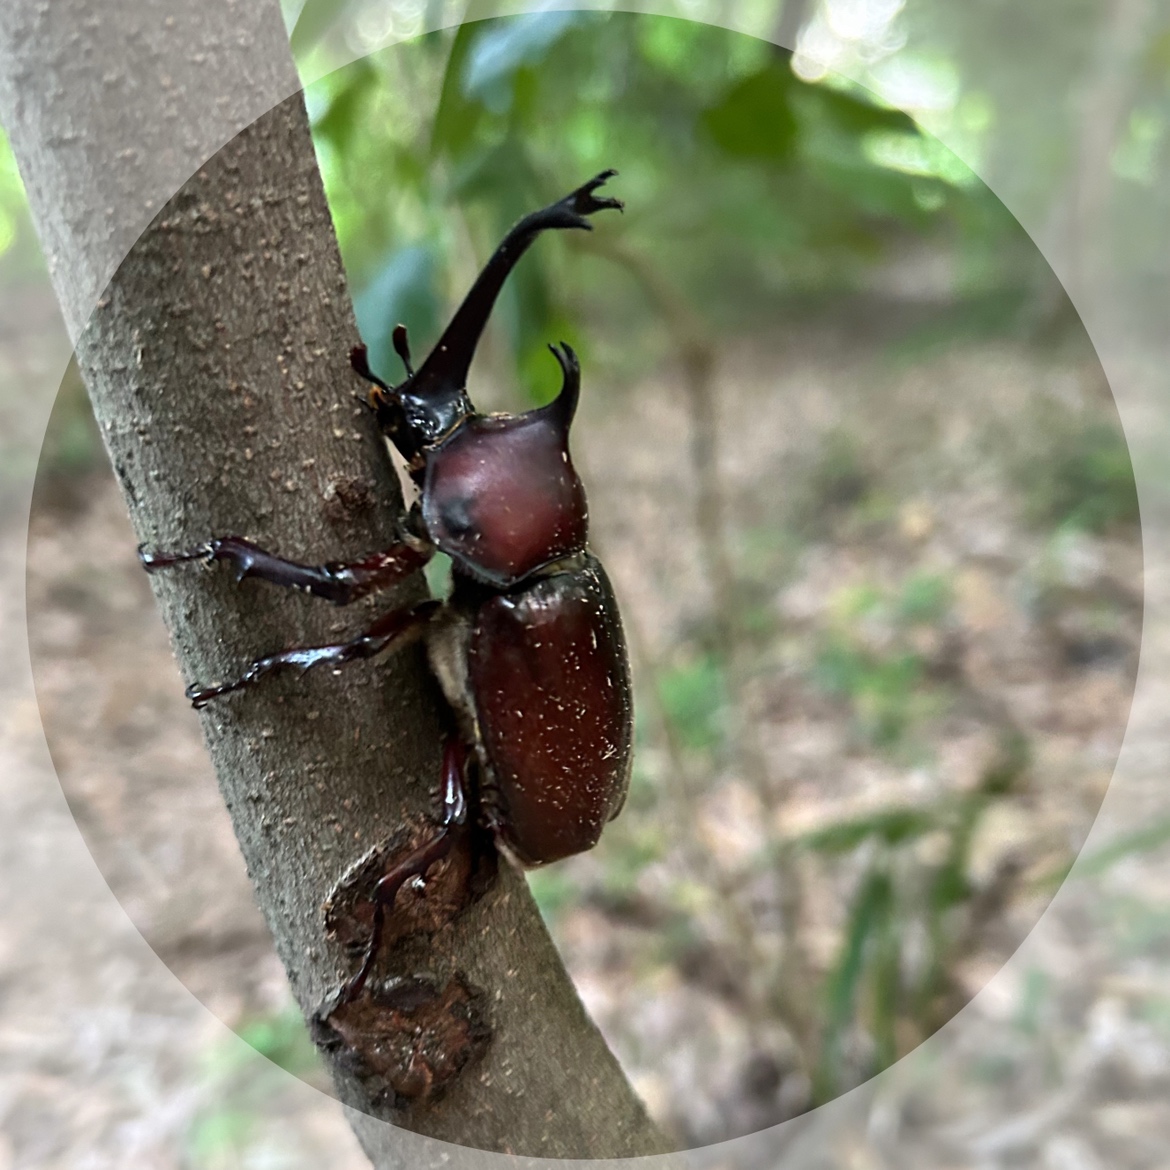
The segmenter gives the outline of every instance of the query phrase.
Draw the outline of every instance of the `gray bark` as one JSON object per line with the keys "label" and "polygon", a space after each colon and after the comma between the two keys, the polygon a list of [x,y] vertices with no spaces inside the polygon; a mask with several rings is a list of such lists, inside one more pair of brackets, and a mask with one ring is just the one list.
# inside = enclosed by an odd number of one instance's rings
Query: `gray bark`
{"label": "gray bark", "polygon": [[[299,95],[253,122],[272,102],[297,89],[276,4],[113,2],[93,16],[86,0],[7,0],[0,18],[0,103],[97,417],[140,539],[161,548],[190,546],[212,534],[240,533],[289,556],[315,561],[351,558],[392,543],[400,501],[392,469],[360,405],[345,357],[357,334]],[[332,674],[278,677],[206,710],[204,732],[261,906],[301,1007],[308,1015],[353,971],[354,961],[325,936],[321,903],[346,868],[410,817],[429,813],[439,768],[438,695],[418,649]],[[457,1076],[444,1097],[393,1114],[341,1065],[333,1069],[338,1090],[375,1165],[425,1164],[433,1158],[371,1117],[464,1145],[550,1157],[625,1157],[666,1148],[576,997],[520,875],[504,864],[487,896],[434,936],[397,945],[390,967],[443,981],[456,970],[485,994],[492,1039],[484,1056]],[[373,612],[422,596],[421,578],[385,597],[338,611],[315,599],[189,567],[153,578],[185,677],[206,682],[235,675],[250,658],[284,646],[312,644],[361,627]],[[119,266],[144,217],[236,128],[247,125],[161,211]]]}

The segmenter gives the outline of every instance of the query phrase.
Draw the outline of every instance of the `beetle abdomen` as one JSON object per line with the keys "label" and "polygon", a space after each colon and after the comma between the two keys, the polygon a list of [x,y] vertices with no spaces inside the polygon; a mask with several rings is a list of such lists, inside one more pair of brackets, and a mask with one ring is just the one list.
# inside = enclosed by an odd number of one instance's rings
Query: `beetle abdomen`
{"label": "beetle abdomen", "polygon": [[469,654],[469,673],[493,796],[501,806],[497,828],[507,846],[527,865],[550,862],[591,848],[624,801],[632,758],[632,704],[628,661],[614,595],[600,564],[587,554],[581,567],[537,578],[522,590],[488,599],[476,613]]}

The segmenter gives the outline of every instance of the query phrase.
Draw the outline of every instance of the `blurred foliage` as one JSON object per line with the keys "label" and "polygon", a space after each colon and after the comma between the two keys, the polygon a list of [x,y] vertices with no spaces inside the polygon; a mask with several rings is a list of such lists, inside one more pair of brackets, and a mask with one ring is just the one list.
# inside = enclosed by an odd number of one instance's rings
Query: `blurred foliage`
{"label": "blurred foliage", "polygon": [[[965,164],[906,115],[831,73],[813,78],[773,44],[678,18],[548,11],[457,26],[380,52],[329,74],[306,93],[314,137],[361,328],[375,368],[393,382],[401,376],[389,333],[402,320],[421,356],[509,224],[600,170],[616,166],[627,211],[595,234],[563,233],[529,252],[504,290],[473,376],[472,393],[485,408],[514,408],[549,397],[559,379],[544,346],[562,338],[581,352],[587,382],[621,388],[680,359],[698,331],[714,354],[845,297],[874,293],[932,304],[933,311],[891,345],[893,359],[912,362],[959,337],[988,337],[1017,330],[1046,268],[1018,226]],[[945,1020],[955,1005],[952,968],[968,943],[974,911],[996,892],[971,881],[971,844],[991,808],[1018,795],[1028,764],[1028,745],[1005,730],[999,754],[972,790],[843,817],[764,851],[770,864],[782,855],[817,859],[845,893],[838,940],[815,988],[816,1038],[804,1054],[819,1102],[886,1065]],[[770,597],[805,545],[888,517],[893,506],[864,438],[846,423],[828,431],[795,489],[788,529],[765,525],[729,534],[744,611],[730,625],[748,646],[719,645],[703,618],[650,680],[640,679],[639,707],[659,710],[667,749],[639,724],[639,748],[666,752],[665,779],[648,775],[640,749],[630,809],[662,799],[662,786],[744,765],[737,705],[778,632]],[[946,575],[917,572],[893,586],[864,583],[839,590],[814,632],[804,681],[845,708],[860,749],[911,760],[954,698],[931,661],[951,625],[952,587]],[[1138,518],[1126,442],[1117,426],[1053,405],[1022,434],[1044,436],[1041,448],[1005,438],[1003,457],[1030,524],[1101,532]],[[276,1066],[312,1079],[319,1065],[298,1016],[257,1020],[240,1033],[268,1063],[225,1048],[208,1057],[208,1102],[189,1134],[192,1165],[233,1166],[249,1155],[256,1101],[274,1090]],[[663,820],[625,818],[607,831],[601,899],[638,914],[646,882],[673,848]],[[720,901],[697,871],[662,893],[657,920],[665,960],[709,953],[705,918]],[[89,470],[97,447],[74,379],[58,400],[41,470],[66,477]],[[1114,165],[1127,182],[1149,183],[1165,151],[1165,69],[1147,104],[1133,111]],[[909,62],[935,89],[955,86],[951,112],[976,154],[1000,110],[1035,119],[999,94],[960,93],[957,66],[940,57]],[[12,155],[0,141],[0,253],[13,257],[32,239]],[[295,52],[316,53],[338,13],[360,5],[311,0],[287,5]],[[885,288],[888,271],[914,247],[951,259],[946,286]],[[556,866],[530,875],[541,913],[553,920],[580,901],[581,890]],[[1118,923],[1144,943],[1165,924],[1118,913]],[[1039,151],[1039,181],[1052,181],[1071,161]],[[1132,847],[1155,848],[1167,835],[1158,825]],[[442,593],[449,567],[436,561],[430,584]],[[1102,866],[1127,852],[1124,844],[1097,860]]]}
{"label": "blurred foliage", "polygon": [[928,686],[921,646],[936,641],[929,635],[941,633],[950,613],[950,586],[945,578],[934,574],[916,574],[908,578],[896,592],[868,583],[844,588],[832,599],[830,623],[821,635],[812,670],[813,680],[830,695],[848,701],[860,733],[877,748],[892,748],[898,745],[915,722],[937,717],[946,703],[945,694],[938,685]]}
{"label": "blurred foliage", "polygon": [[[1164,178],[1170,163],[1170,64],[1165,14],[1155,6],[1127,9],[1095,0],[1067,0],[1057,20],[1043,7],[996,1],[943,11],[929,4],[907,5],[899,24],[908,38],[949,59],[964,91],[954,105],[927,113],[927,122],[955,142],[984,178],[1040,224],[1063,202],[1093,201],[1108,191],[1092,218],[1077,225],[1064,245],[1071,269],[1102,245],[1136,291],[1130,305],[1145,319],[1128,319],[1126,328],[1161,337],[1169,271],[1163,261],[1166,226],[1170,221],[1170,186]],[[1004,44],[1044,44],[1027,69],[1003,68]],[[995,126],[1011,123],[1011,136],[995,134]],[[1072,101],[1068,84],[1074,79],[1078,88]],[[1028,168],[1019,167],[1019,157],[1028,157]]]}
{"label": "blurred foliage", "polygon": [[[916,361],[957,339],[1017,332],[1047,268],[1015,222],[966,165],[906,115],[838,77],[801,75],[786,52],[766,42],[676,18],[549,11],[432,32],[336,70],[306,91],[316,146],[362,333],[375,369],[393,382],[402,376],[389,333],[402,320],[422,356],[510,223],[608,166],[621,171],[611,188],[628,206],[595,233],[561,233],[530,251],[504,289],[474,372],[471,393],[483,408],[516,408],[548,398],[559,382],[545,344],[564,338],[581,353],[587,384],[623,389],[650,372],[687,363],[690,344],[718,355],[786,320],[806,319],[843,299],[874,294],[931,306],[888,347],[892,360]],[[999,758],[972,791],[841,818],[778,847],[785,855],[819,859],[843,893],[843,915],[832,957],[816,971],[814,1038],[804,1052],[816,1102],[890,1063],[954,1010],[953,966],[967,944],[974,909],[990,896],[970,880],[972,841],[991,807],[1015,797],[1028,763],[1028,746],[1006,734]],[[865,437],[847,422],[827,431],[798,482],[785,521],[727,533],[742,611],[728,624],[745,645],[719,645],[716,620],[700,618],[652,679],[641,678],[637,707],[658,709],[667,747],[642,726],[630,810],[649,805],[688,771],[691,797],[721,768],[745,770],[740,701],[779,634],[772,596],[807,544],[888,522],[895,504]],[[916,764],[929,749],[928,730],[954,701],[948,684],[932,674],[932,658],[951,626],[952,588],[944,574],[912,573],[895,587],[865,583],[840,590],[813,636],[803,681],[847,710],[859,749]],[[1025,434],[1045,436],[1042,450],[1005,439],[1003,457],[1029,523],[1099,532],[1137,519],[1132,474],[1121,430],[1055,406]],[[274,1086],[256,1061],[215,1053],[208,1067],[209,1101],[189,1135],[193,1166],[234,1165],[250,1151],[255,1102]],[[647,914],[645,889],[673,848],[664,819],[626,817],[607,831],[596,897],[630,915]],[[720,900],[699,871],[661,891],[653,913],[664,962],[710,954],[707,920]],[[72,382],[58,400],[41,469],[67,477],[90,469],[97,445]],[[318,1065],[299,1019],[283,1016],[247,1027],[244,1037],[273,1064],[311,1078]],[[13,256],[30,236],[18,178],[5,145],[0,148],[0,252]],[[1139,182],[1164,146],[1160,112],[1135,113],[1117,165]],[[314,54],[343,4],[315,0],[289,7],[294,50]],[[581,902],[582,892],[556,867],[531,874],[531,890],[550,921]],[[887,275],[912,251],[949,258],[947,282],[926,287]],[[963,93],[952,107],[976,141],[993,121],[997,102]],[[665,753],[664,779],[645,770],[646,749]],[[447,588],[448,566],[437,561],[429,580],[438,594]],[[918,62],[943,86],[949,65]],[[1043,157],[1039,164],[1057,174],[1068,160]]]}
{"label": "blurred foliage", "polygon": [[631,817],[615,843],[616,847],[608,852],[602,890],[604,895],[611,901],[620,901],[630,896],[638,887],[639,878],[648,867],[660,860],[670,847],[662,826],[654,821],[635,822]]}
{"label": "blurred foliage", "polygon": [[1020,792],[1030,760],[1029,744],[1017,733],[1003,732],[997,754],[971,791],[950,794],[915,806],[880,807],[863,815],[831,823],[783,843],[782,847],[840,861],[851,856],[861,867],[848,908],[842,942],[823,986],[823,1032],[813,1078],[813,1102],[823,1102],[885,1067],[947,1020],[957,1006],[951,979],[953,964],[970,943],[973,904],[981,898],[983,915],[1006,890],[996,888],[996,877],[977,890],[970,877],[972,842],[990,807]]}
{"label": "blurred foliage", "polygon": [[[512,221],[610,165],[622,172],[613,188],[629,205],[623,222],[607,221],[601,246],[583,235],[543,245],[527,256],[500,298],[495,344],[486,357],[503,383],[520,385],[519,401],[541,399],[555,388],[555,370],[543,346],[563,336],[607,382],[629,380],[660,359],[670,337],[631,270],[630,252],[707,323],[724,333],[759,330],[796,296],[854,288],[910,234],[963,241],[963,222],[977,220],[979,255],[1021,244],[1015,223],[963,165],[901,112],[883,107],[856,88],[806,83],[792,71],[788,53],[766,42],[674,18],[557,11],[470,24],[393,47],[337,71],[309,89],[309,109],[341,246],[356,292],[359,320],[376,367],[397,377],[388,331],[402,319],[425,352],[447,311]],[[569,282],[564,267],[584,250],[611,262],[580,264]]]}
{"label": "blurred foliage", "polygon": [[100,434],[75,359],[68,366],[54,402],[36,470],[38,492],[47,491],[54,500],[64,501],[69,499],[86,475],[106,466],[106,458]]}
{"label": "blurred foliage", "polygon": [[[389,332],[401,320],[422,355],[510,223],[604,168],[620,170],[611,188],[628,206],[593,233],[559,233],[528,253],[504,289],[472,374],[471,395],[485,409],[517,409],[548,398],[558,383],[545,344],[564,338],[581,352],[586,384],[621,390],[654,370],[676,369],[692,388],[685,409],[720,390],[709,372],[723,350],[847,298],[873,295],[928,306],[889,348],[892,360],[915,361],[955,339],[1017,333],[1049,271],[1020,228],[966,165],[904,114],[830,72],[814,76],[768,42],[671,17],[547,11],[462,25],[386,49],[324,77],[307,92],[315,139],[361,328],[375,369],[394,382],[401,377]],[[980,897],[969,876],[971,843],[989,808],[1013,797],[1028,763],[1028,745],[1001,726],[1001,754],[972,791],[839,821],[782,847],[786,854],[821,858],[848,891],[838,946],[816,989],[817,1037],[805,1053],[818,1101],[884,1066],[941,1023],[955,1006],[950,971]],[[697,615],[670,655],[639,680],[639,760],[631,809],[684,784],[693,800],[722,768],[751,774],[739,713],[746,687],[767,670],[779,633],[772,598],[807,543],[889,526],[897,505],[862,434],[847,422],[827,432],[793,491],[784,521],[727,532],[728,572],[743,613]],[[803,681],[846,709],[860,749],[919,763],[954,695],[934,667],[953,623],[951,582],[943,574],[918,572],[892,587],[866,583],[840,590],[813,636]],[[1070,431],[1068,447],[1032,464],[1020,489],[1037,524],[1075,522],[1094,529],[1125,519],[1128,460],[1113,434]],[[596,897],[638,916],[670,850],[665,818],[627,816],[606,830]],[[706,947],[704,921],[718,902],[707,874],[697,872],[659,892],[655,912],[667,959]],[[962,93],[954,63],[939,54],[907,62],[922,86],[945,92],[974,157],[997,112],[985,94]],[[532,890],[547,919],[562,917],[582,896],[556,868],[531,874]],[[925,287],[903,273],[894,294],[888,274],[914,253],[948,257],[946,282]],[[295,15],[294,45],[321,61],[325,0],[311,0]],[[697,463],[692,478],[717,497],[720,485]],[[718,540],[708,532],[704,558],[716,557]],[[657,752],[653,779],[642,761]]]}
{"label": "blurred foliage", "polygon": [[[678,338],[694,320],[723,348],[854,293],[931,301],[934,312],[892,344],[891,357],[914,362],[957,339],[1015,332],[1050,273],[1017,224],[963,162],[901,111],[884,106],[856,83],[802,67],[767,42],[675,18],[547,10],[428,34],[335,71],[306,93],[317,149],[363,335],[379,372],[398,380],[389,330],[403,320],[421,354],[512,221],[607,166],[622,171],[612,188],[629,206],[594,236],[569,232],[531,251],[505,289],[475,373],[472,391],[485,406],[512,407],[547,398],[558,382],[544,345],[562,337],[581,351],[588,383],[621,387],[677,358]],[[989,894],[970,881],[971,842],[992,807],[1017,795],[1028,766],[1028,745],[1010,732],[974,790],[837,819],[778,847],[825,863],[847,888],[839,939],[816,989],[818,1036],[806,1055],[820,1101],[882,1067],[945,1019],[954,1004],[950,970],[966,945],[972,909]],[[1045,44],[1035,67],[1063,79],[1084,67],[1104,5],[1074,0],[1056,23],[1038,9],[998,0],[969,13],[973,36],[962,36],[963,12],[949,8],[946,31],[932,30],[930,5],[910,5],[902,18],[926,47],[895,54],[897,67],[914,79],[928,123],[944,127],[971,163],[996,173],[994,125],[1009,116],[1036,147],[1026,182],[1034,192],[1058,190],[1078,163],[1054,125],[1081,116],[1060,83],[1017,90],[1022,74],[984,66],[1006,38]],[[804,680],[845,706],[865,748],[896,755],[952,700],[927,659],[950,621],[951,583],[940,574],[911,574],[896,588],[864,584],[839,591]],[[1000,451],[1029,524],[1103,532],[1137,521],[1137,502],[1125,439],[1115,421],[1050,403]],[[190,1132],[190,1164],[209,1169],[263,1161],[251,1147],[256,1102],[278,1087],[277,1067],[313,1079],[319,1064],[299,1018],[294,1012],[248,1024],[242,1033],[263,1060],[232,1045],[211,1052],[206,1070],[207,1104]],[[740,578],[773,586],[807,542],[890,508],[863,438],[846,425],[829,432],[797,486],[796,529],[734,532]],[[734,755],[739,680],[731,648],[694,636],[642,688],[639,711],[652,695],[685,762],[711,770]],[[1161,239],[1170,185],[1158,182],[1170,159],[1170,33],[1147,38],[1110,167],[1120,181],[1114,215],[1155,217],[1125,240]],[[78,381],[70,375],[56,404],[41,469],[63,479],[91,470],[98,447]],[[677,844],[625,818],[607,832],[606,896],[632,903],[643,876]],[[6,141],[0,137],[0,253],[12,275],[39,263],[19,177]],[[698,874],[669,892],[663,951],[669,957],[700,945],[712,896]],[[355,0],[285,0],[295,53],[320,55],[333,22],[368,7]],[[1164,911],[1123,899],[1102,906],[1123,947],[1142,953],[1170,935]],[[946,287],[888,289],[884,276],[909,246],[933,249],[953,261]],[[1160,821],[1097,851],[1081,867],[1090,874],[1170,840],[1170,827]],[[529,876],[542,913],[554,919],[582,896],[557,866]],[[1159,247],[1122,259],[1150,285],[1153,306],[1168,275]],[[775,630],[764,591],[737,628],[763,649]],[[640,754],[629,805],[643,807],[678,777],[649,781]],[[1034,1029],[1048,991],[1039,972],[1029,984],[1018,1027]],[[859,44],[875,77],[892,51]],[[430,583],[441,593],[448,567],[436,560]],[[972,89],[968,76],[992,79],[992,89]]]}
{"label": "blurred foliage", "polygon": [[255,1122],[265,1116],[264,1102],[286,1090],[286,1074],[290,1073],[328,1092],[328,1079],[298,1009],[293,1004],[277,1014],[254,1018],[236,1029],[243,1046],[235,1037],[205,1052],[201,1087],[204,1104],[195,1117],[186,1139],[189,1164],[199,1170],[222,1170],[243,1165],[280,1164],[281,1151],[257,1148],[262,1134]]}
{"label": "blurred foliage", "polygon": [[1085,853],[1077,862],[1076,870],[1078,877],[1090,877],[1098,875],[1127,858],[1163,849],[1170,843],[1170,817],[1163,816],[1154,818],[1140,828],[1120,835],[1108,843]]}
{"label": "blurred foliage", "polygon": [[41,276],[42,266],[38,243],[33,229],[21,178],[7,138],[0,129],[0,258],[4,258],[6,281],[17,284],[23,279]]}
{"label": "blurred foliage", "polygon": [[238,1035],[259,1054],[281,1069],[298,1076],[306,1076],[320,1069],[320,1058],[306,1031],[303,1019],[295,1008],[290,1007],[278,1015],[256,1018],[239,1029]]}
{"label": "blurred foliage", "polygon": [[1139,519],[1138,496],[1128,447],[1118,419],[1102,419],[1099,413],[1072,409],[1055,400],[1047,400],[1038,408],[1040,416],[1027,430],[1027,446],[1016,443],[1009,453],[1008,469],[1017,486],[1025,521],[1041,529],[1066,526],[1100,534],[1123,525],[1135,525]]}
{"label": "blurred foliage", "polygon": [[723,741],[725,730],[723,723],[725,708],[728,700],[724,666],[716,655],[708,653],[660,673],[657,685],[663,708],[680,742],[691,750],[709,750],[718,747]]}
{"label": "blurred foliage", "polygon": [[1118,953],[1128,956],[1170,957],[1170,909],[1164,903],[1152,901],[1145,897],[1131,893],[1118,893],[1103,898],[1098,909],[1098,919],[1112,936]]}
{"label": "blurred foliage", "polygon": [[[0,358],[0,504],[22,495],[36,469],[36,443],[39,438],[39,410],[29,410],[29,381],[38,382],[42,372],[39,365],[49,331],[56,326],[42,292],[30,297],[25,292],[44,281],[45,268],[29,212],[23,186],[7,137],[0,130],[0,290],[5,310],[2,354]],[[49,453],[49,460],[69,477],[89,469],[100,457],[100,443],[90,443],[97,430],[91,421],[89,407],[74,370],[66,376],[61,396],[69,400],[58,417],[65,425]]]}
{"label": "blurred foliage", "polygon": [[8,251],[14,243],[17,235],[17,221],[20,205],[23,201],[23,190],[12,152],[6,137],[0,136],[0,256]]}
{"label": "blurred foliage", "polygon": [[533,870],[528,876],[528,884],[542,916],[546,923],[554,923],[565,909],[577,903],[579,891],[563,869],[553,867]]}
{"label": "blurred foliage", "polygon": [[879,478],[860,438],[851,430],[837,426],[824,435],[812,456],[810,464],[793,489],[792,511],[795,525],[807,537],[823,537],[829,535],[839,522],[853,516],[878,488]]}

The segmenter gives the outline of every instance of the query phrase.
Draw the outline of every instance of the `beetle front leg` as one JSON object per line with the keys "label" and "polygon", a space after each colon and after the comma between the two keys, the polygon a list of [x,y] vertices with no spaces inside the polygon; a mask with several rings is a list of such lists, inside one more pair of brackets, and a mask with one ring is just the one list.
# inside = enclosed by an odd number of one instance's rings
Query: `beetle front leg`
{"label": "beetle front leg", "polygon": [[277,556],[238,535],[211,539],[187,550],[172,552],[149,552],[144,544],[137,549],[140,562],[148,572],[154,572],[187,562],[225,560],[232,566],[236,581],[253,576],[277,585],[305,591],[339,606],[346,606],[370,593],[396,585],[428,562],[435,551],[425,542],[411,536],[385,549],[353,562],[329,562],[317,565],[306,565]]}
{"label": "beetle front leg", "polygon": [[351,662],[372,657],[404,642],[406,638],[417,634],[443,603],[430,599],[414,607],[395,611],[383,616],[356,637],[348,641],[314,647],[296,648],[276,653],[254,661],[241,677],[233,681],[206,688],[195,684],[187,688],[186,695],[196,709],[202,708],[217,697],[249,687],[274,670],[293,667],[302,674],[315,666],[328,665],[338,668]]}
{"label": "beetle front leg", "polygon": [[367,981],[381,947],[385,917],[392,910],[399,891],[411,879],[424,878],[429,869],[451,853],[456,831],[468,823],[468,801],[465,776],[468,750],[459,738],[450,738],[445,745],[442,768],[441,813],[433,836],[416,847],[390,867],[375,884],[370,895],[374,908],[371,932],[359,970],[342,988],[338,1002],[343,1005],[352,1002],[361,992]]}

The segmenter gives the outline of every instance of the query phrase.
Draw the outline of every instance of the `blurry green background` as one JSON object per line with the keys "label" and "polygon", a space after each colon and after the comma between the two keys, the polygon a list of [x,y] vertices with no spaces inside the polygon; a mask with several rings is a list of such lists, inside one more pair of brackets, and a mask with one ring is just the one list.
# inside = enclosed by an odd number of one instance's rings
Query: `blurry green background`
{"label": "blurry green background", "polygon": [[[466,25],[369,56],[322,79],[307,94],[318,150],[363,333],[379,370],[400,378],[388,332],[401,319],[422,353],[509,224],[607,166],[626,214],[597,217],[595,232],[540,241],[507,286],[470,385],[481,408],[519,410],[548,397],[558,384],[546,343],[565,338],[581,352],[588,400],[575,440],[594,504],[594,540],[625,599],[637,680],[639,755],[630,807],[593,857],[532,875],[532,885],[570,960],[626,998],[602,1020],[654,1105],[691,1141],[703,1136],[659,1056],[638,1057],[638,1015],[679,980],[715,993],[693,1007],[713,1034],[707,1067],[748,1128],[754,1093],[768,1122],[832,1096],[889,1063],[945,1021],[974,989],[955,965],[986,946],[1015,898],[1037,913],[1089,818],[1054,842],[1037,805],[1036,731],[998,688],[1020,664],[981,671],[971,662],[981,587],[1036,627],[1073,611],[1070,649],[1037,652],[1025,669],[1051,681],[1079,654],[1086,670],[1113,670],[1126,693],[1135,661],[1134,598],[1070,600],[1060,542],[1136,538],[1137,501],[1125,442],[1090,347],[1059,286],[1027,236],[971,170],[910,118],[857,86],[765,41],[674,18],[552,12]],[[1029,354],[1035,369],[906,391],[912,371],[983,346]],[[995,109],[990,95],[961,95],[954,63],[917,61],[918,92],[947,99],[976,156]],[[785,760],[785,723],[835,727],[841,778],[816,793]],[[969,547],[979,515],[946,533],[945,505],[987,491],[990,477],[1016,530],[991,563]],[[850,343],[861,361],[842,392],[791,381],[790,369]],[[818,555],[851,562],[798,621],[790,613]],[[674,486],[635,483],[640,446],[675,450]],[[755,1038],[730,1059],[722,1010],[736,1013]],[[666,438],[638,407],[664,394],[676,430]],[[1081,390],[1045,394],[1044,367],[1076,371]],[[1028,823],[1001,849],[988,825],[1003,811]],[[745,437],[759,468],[747,478],[736,470]],[[590,418],[606,415],[607,440],[590,438]],[[660,568],[683,555],[685,571],[668,581]],[[890,782],[867,784],[866,760]]]}
{"label": "blurry green background", "polygon": [[[400,379],[389,330],[404,321],[423,355],[509,224],[609,166],[626,213],[596,217],[595,231],[542,238],[508,282],[472,372],[471,395],[482,410],[520,410],[548,398],[560,382],[546,343],[565,339],[582,355],[584,395],[572,447],[590,496],[593,539],[622,599],[636,677],[638,751],[630,803],[594,853],[531,875],[531,884],[586,1001],[656,1116],[681,1142],[697,1145],[776,1123],[857,1084],[915,1046],[960,1008],[1023,938],[1075,857],[1109,778],[1129,707],[1140,631],[1141,567],[1137,501],[1125,439],[1098,363],[1063,290],[1026,234],[969,168],[920,126],[934,125],[991,174],[996,118],[1036,118],[1036,189],[1051,190],[1085,160],[1046,154],[1047,112],[964,86],[964,59],[992,49],[979,39],[930,45],[928,4],[753,5],[760,34],[800,30],[803,53],[685,19],[564,11],[477,22],[420,37],[331,71],[360,41],[362,8],[342,35],[331,24],[340,6],[312,0],[295,16],[293,44],[308,75],[307,105],[357,314],[376,371]],[[1152,45],[1108,162],[1123,183],[1150,184],[1163,164],[1166,48]],[[43,498],[80,510],[100,459],[79,386],[66,385],[42,459]],[[864,66],[903,95],[917,122],[816,61]],[[211,1109],[195,1144],[205,1165],[245,1138]],[[280,1015],[246,1027],[275,1030],[287,1067],[306,1068],[296,1025]],[[21,194],[0,166],[0,228],[20,247]],[[1030,17],[1002,4],[1004,35]],[[916,51],[902,51],[901,25],[916,22]]]}
{"label": "blurry green background", "polygon": [[[955,262],[952,293],[963,297],[969,328],[990,327],[1010,320],[1040,262],[1016,225],[962,163],[901,112],[882,107],[856,85],[828,78],[811,85],[792,70],[789,53],[766,42],[679,19],[559,12],[467,25],[365,58],[310,87],[308,98],[321,164],[362,327],[376,363],[390,369],[389,329],[401,318],[419,338],[433,338],[453,300],[512,221],[602,168],[617,167],[628,213],[594,237],[544,245],[527,260],[504,291],[489,367],[523,400],[539,400],[556,383],[545,342],[563,335],[579,347],[598,381],[629,384],[677,356],[685,343],[708,348],[769,328],[778,313],[807,312],[872,281],[874,270],[909,247],[945,240]],[[567,281],[567,253],[594,257]]]}

